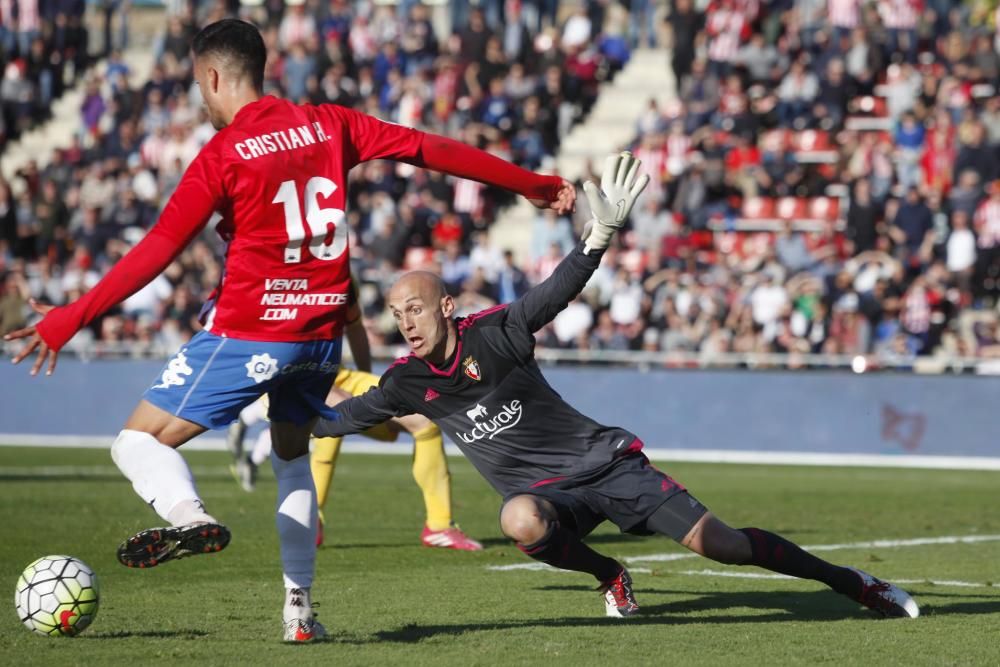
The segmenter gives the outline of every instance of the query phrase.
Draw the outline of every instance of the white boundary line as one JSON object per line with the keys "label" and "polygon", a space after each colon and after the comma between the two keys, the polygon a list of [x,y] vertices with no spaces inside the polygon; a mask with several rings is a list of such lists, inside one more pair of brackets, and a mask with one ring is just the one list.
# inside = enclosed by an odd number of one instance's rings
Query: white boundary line
{"label": "white boundary line", "polygon": [[[950,536],[888,540],[862,541],[858,542],[820,545],[809,545],[801,546],[805,550],[815,552],[855,549],[888,548],[896,548],[931,545],[954,544],[968,544],[1000,541],[1000,535],[972,535],[968,536]],[[669,553],[630,557],[624,559],[630,562],[664,562],[699,557],[696,553]]]}
{"label": "white boundary line", "polygon": [[[643,451],[651,460],[672,462],[731,463],[781,465],[866,467],[972,470],[1000,471],[1000,457],[844,453],[739,451],[733,450],[648,448]],[[64,447],[69,448],[109,448],[115,436],[40,435],[34,434],[0,433],[0,446]],[[344,442],[346,451],[369,454],[411,455],[412,447],[408,442],[396,443],[375,443],[350,437]],[[185,451],[225,451],[225,438],[209,435],[198,438],[183,447]],[[446,445],[446,451],[449,456],[463,456],[455,445]]]}
{"label": "white boundary line", "polygon": [[[1000,534],[994,535],[946,536],[892,540],[882,540],[820,545],[804,545],[803,549],[812,552],[880,548],[899,548],[932,545],[971,544],[1000,541]],[[628,563],[668,562],[701,557],[695,553],[665,553],[622,558]],[[535,570],[545,570],[562,571],[543,563],[530,562],[486,567],[494,571]],[[752,578],[784,577],[782,575],[754,575]],[[745,576],[739,573],[726,572],[718,576]],[[687,574],[698,573],[695,571],[682,571]],[[706,573],[711,571],[702,570]]]}
{"label": "white boundary line", "polygon": [[646,450],[648,458],[656,460],[715,463],[739,463],[784,465],[921,468],[971,470],[1000,470],[1000,457],[915,455],[903,454],[829,453],[811,452],[780,452],[692,449]]}

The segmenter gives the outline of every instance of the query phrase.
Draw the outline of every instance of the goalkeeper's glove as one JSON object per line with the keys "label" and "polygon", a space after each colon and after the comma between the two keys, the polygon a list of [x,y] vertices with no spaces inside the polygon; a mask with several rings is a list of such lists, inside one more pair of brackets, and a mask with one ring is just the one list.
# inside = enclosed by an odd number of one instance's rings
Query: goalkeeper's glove
{"label": "goalkeeper's glove", "polygon": [[650,181],[647,175],[638,176],[638,171],[641,161],[637,159],[628,151],[609,156],[605,160],[600,189],[590,181],[586,181],[583,187],[593,215],[593,219],[584,231],[585,248],[583,252],[588,255],[593,250],[603,250],[607,248],[612,235],[623,226],[638,196]]}

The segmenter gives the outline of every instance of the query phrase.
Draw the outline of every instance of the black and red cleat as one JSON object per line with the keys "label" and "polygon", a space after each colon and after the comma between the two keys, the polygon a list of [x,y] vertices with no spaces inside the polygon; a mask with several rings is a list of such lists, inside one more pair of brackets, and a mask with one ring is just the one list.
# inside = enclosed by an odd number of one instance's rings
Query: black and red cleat
{"label": "black and red cleat", "polygon": [[616,577],[602,584],[599,589],[604,595],[606,611],[606,617],[623,618],[635,615],[640,611],[634,596],[631,577],[627,571],[623,568]]}
{"label": "black and red cleat", "polygon": [[196,523],[183,526],[158,528],[144,530],[129,538],[118,547],[117,556],[120,563],[130,568],[150,568],[168,561],[195,555],[220,551],[227,546],[231,538],[230,531],[223,525],[216,523]]}

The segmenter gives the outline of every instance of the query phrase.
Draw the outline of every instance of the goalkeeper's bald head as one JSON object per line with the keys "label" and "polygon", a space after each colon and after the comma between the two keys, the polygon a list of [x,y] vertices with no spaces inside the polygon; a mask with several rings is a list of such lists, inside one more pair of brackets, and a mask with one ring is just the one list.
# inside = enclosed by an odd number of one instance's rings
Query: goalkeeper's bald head
{"label": "goalkeeper's bald head", "polygon": [[388,306],[400,332],[406,340],[415,356],[426,359],[433,363],[441,363],[453,353],[457,337],[454,321],[455,304],[440,277],[427,271],[414,271],[403,275],[389,291]]}

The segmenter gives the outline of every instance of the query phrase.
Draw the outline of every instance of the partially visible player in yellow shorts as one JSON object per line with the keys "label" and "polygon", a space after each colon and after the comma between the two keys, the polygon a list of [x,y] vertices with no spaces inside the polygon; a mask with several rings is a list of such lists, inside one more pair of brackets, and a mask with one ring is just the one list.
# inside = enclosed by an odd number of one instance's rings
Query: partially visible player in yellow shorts
{"label": "partially visible player in yellow shorts", "polygon": [[[421,542],[427,546],[469,551],[482,551],[482,545],[464,534],[452,521],[449,472],[440,430],[432,421],[420,415],[410,415],[393,419],[365,431],[362,435],[382,442],[395,442],[401,430],[410,433],[414,439],[412,473],[423,495],[426,512],[426,520],[421,535]],[[347,314],[347,324],[344,334],[359,370],[340,368],[327,399],[328,404],[333,405],[352,396],[359,395],[378,385],[379,377],[369,372],[371,365],[370,347],[355,295]],[[243,456],[242,440],[247,427],[266,416],[266,397],[245,409],[238,420],[230,427],[229,446],[234,455],[233,471],[243,489],[253,490],[257,467],[267,460],[270,453],[269,430],[263,432],[249,455]],[[323,543],[324,508],[330,489],[342,438],[317,438],[312,441],[311,466],[320,514],[317,544]]]}
{"label": "partially visible player in yellow shorts", "polygon": [[[401,430],[410,433],[414,440],[412,471],[413,476],[423,495],[426,512],[426,522],[421,535],[421,542],[427,546],[472,551],[482,550],[482,545],[468,537],[452,523],[450,490],[450,476],[444,451],[444,445],[440,429],[432,422],[421,415],[410,415],[393,419],[363,432],[362,435],[380,441],[395,442]],[[311,467],[317,493],[317,500],[320,510],[320,527],[317,542],[322,543],[324,518],[323,509],[328,495],[341,445],[342,438],[317,438],[312,442]],[[379,376],[364,371],[340,368],[327,403],[333,404],[347,398],[365,393],[379,382]]]}

